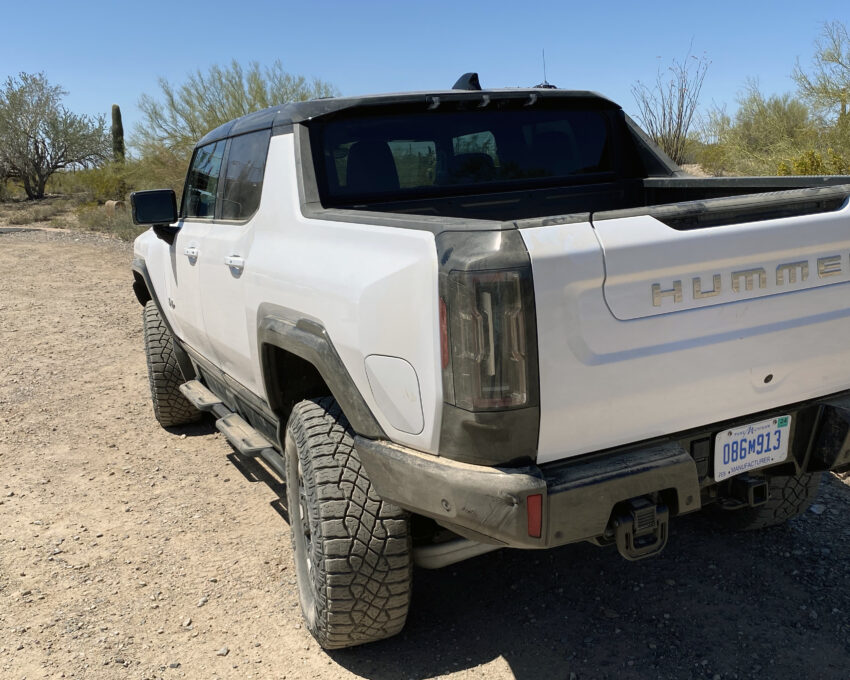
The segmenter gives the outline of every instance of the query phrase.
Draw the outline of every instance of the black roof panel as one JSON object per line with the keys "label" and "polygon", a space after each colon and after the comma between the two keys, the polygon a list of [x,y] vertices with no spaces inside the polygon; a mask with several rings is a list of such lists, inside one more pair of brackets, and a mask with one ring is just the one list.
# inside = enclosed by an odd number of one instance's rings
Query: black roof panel
{"label": "black roof panel", "polygon": [[594,92],[556,89],[502,89],[498,90],[465,91],[453,90],[371,95],[352,97],[323,98],[274,106],[230,121],[209,132],[197,143],[196,147],[231,136],[269,128],[285,130],[294,123],[299,123],[345,110],[396,105],[400,104],[414,106],[421,104],[423,109],[434,108],[436,104],[467,102],[479,102],[484,105],[487,101],[528,99],[530,103],[535,99],[580,99],[595,100],[604,108],[620,108],[614,102]]}

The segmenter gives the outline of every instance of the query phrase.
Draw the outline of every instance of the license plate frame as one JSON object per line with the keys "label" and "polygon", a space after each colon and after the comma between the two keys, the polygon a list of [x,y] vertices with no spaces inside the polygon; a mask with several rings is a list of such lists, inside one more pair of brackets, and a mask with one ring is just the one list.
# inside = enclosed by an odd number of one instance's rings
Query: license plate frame
{"label": "license plate frame", "polygon": [[714,481],[719,482],[735,476],[787,460],[792,418],[791,415],[782,415],[735,427],[719,432],[714,438],[713,461]]}

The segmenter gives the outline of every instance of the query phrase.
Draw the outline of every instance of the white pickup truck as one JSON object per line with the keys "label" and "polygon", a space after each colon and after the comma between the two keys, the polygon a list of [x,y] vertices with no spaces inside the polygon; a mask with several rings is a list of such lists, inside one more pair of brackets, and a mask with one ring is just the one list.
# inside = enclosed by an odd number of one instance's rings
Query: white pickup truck
{"label": "white pickup truck", "polygon": [[145,336],[154,411],[163,426],[184,425],[208,411],[239,453],[262,459],[285,480],[300,599],[308,627],[324,648],[351,646],[393,635],[402,628],[408,611],[413,564],[436,568],[501,547],[539,549],[580,541],[614,546],[629,560],[655,555],[665,546],[671,518],[705,508],[728,526],[765,527],[801,513],[815,496],[822,471],[850,466],[850,177],[692,178],[675,166],[614,103],[594,93],[548,89],[477,90],[468,78],[467,89],[318,100],[279,106],[232,121],[207,134],[195,147],[179,212],[173,191],[136,192],[132,200],[135,221],[153,226],[135,241],[134,290],[144,309]]}

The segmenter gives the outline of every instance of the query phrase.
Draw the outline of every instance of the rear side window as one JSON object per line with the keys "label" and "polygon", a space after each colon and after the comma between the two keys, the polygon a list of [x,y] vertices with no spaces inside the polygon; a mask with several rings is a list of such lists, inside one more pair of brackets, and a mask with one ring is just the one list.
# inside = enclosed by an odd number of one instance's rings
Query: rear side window
{"label": "rear side window", "polygon": [[264,130],[232,138],[226,162],[220,219],[245,220],[255,213],[259,205],[262,190],[264,171],[271,131]]}
{"label": "rear side window", "polygon": [[225,140],[200,147],[195,153],[189,172],[183,197],[182,216],[188,218],[214,219],[215,213],[216,197],[220,172],[225,145]]}

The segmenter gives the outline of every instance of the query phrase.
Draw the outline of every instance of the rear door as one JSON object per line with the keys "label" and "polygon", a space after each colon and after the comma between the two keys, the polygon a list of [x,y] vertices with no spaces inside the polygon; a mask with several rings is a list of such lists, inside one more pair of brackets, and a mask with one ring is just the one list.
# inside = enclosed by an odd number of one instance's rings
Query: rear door
{"label": "rear door", "polygon": [[256,222],[260,218],[259,212],[266,158],[271,134],[268,129],[233,137],[229,140],[222,172],[216,216],[204,240],[204,249],[199,258],[200,266],[201,304],[206,335],[217,365],[231,377],[256,394],[262,395],[263,389],[256,369],[256,311],[246,307],[245,287],[252,276],[251,254]]}
{"label": "rear door", "polygon": [[841,209],[829,212],[687,230],[677,229],[648,214],[625,217],[594,215],[593,223],[558,225],[521,230],[533,264],[538,321],[541,393],[540,463],[694,428],[828,394],[850,388],[850,208],[846,202]]}

